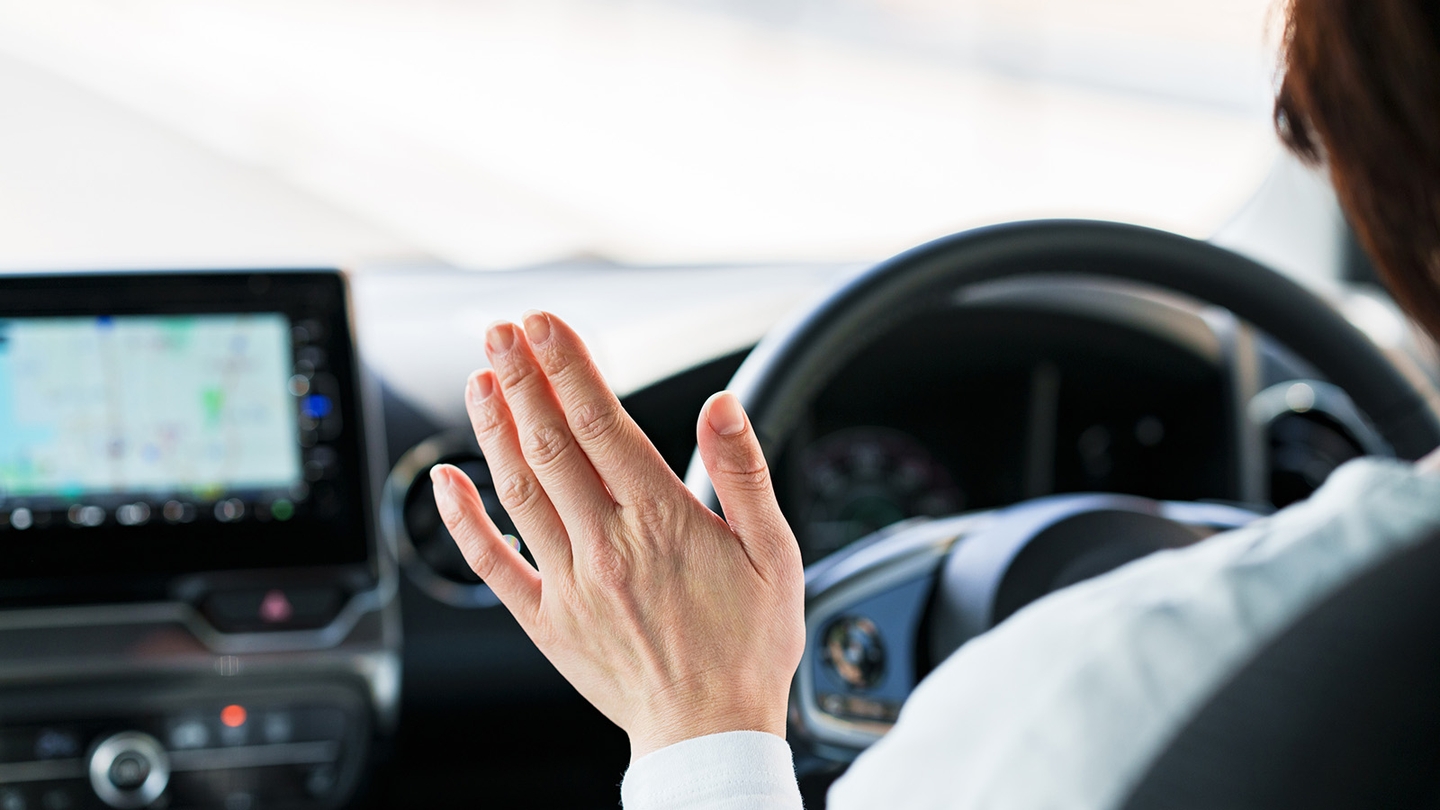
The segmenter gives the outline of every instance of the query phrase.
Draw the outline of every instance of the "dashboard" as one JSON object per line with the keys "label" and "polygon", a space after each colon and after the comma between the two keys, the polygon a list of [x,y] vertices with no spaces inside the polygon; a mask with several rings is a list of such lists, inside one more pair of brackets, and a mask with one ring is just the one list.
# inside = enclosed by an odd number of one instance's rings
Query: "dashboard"
{"label": "dashboard", "polygon": [[[435,462],[455,462],[473,478],[498,525],[513,532],[459,408],[459,374],[426,382],[402,359],[433,343],[440,365],[475,362],[479,344],[436,333],[477,316],[465,296],[424,296],[428,320],[401,306],[396,277],[348,279],[334,271],[0,277],[0,545],[0,713],[0,807],[36,806],[62,794],[71,807],[215,807],[462,806],[480,769],[494,782],[493,802],[610,807],[628,756],[623,734],[579,699],[459,557],[436,513],[426,473]],[[1272,508],[1307,496],[1345,459],[1389,451],[1347,396],[1279,344],[1221,310],[1114,282],[1034,280],[979,285],[946,306],[879,334],[818,390],[791,435],[764,438],[781,504],[811,564],[871,533],[913,518],[982,510],[1052,494],[1101,491]],[[755,338],[728,339],[624,392],[622,402],[679,476],[694,452],[694,419],[705,399],[730,381]],[[554,278],[539,273],[528,281],[420,278],[420,289],[539,289]],[[404,335],[361,356],[365,335]],[[368,305],[361,320],[350,303],[351,286]],[[833,278],[810,268],[807,285]]]}

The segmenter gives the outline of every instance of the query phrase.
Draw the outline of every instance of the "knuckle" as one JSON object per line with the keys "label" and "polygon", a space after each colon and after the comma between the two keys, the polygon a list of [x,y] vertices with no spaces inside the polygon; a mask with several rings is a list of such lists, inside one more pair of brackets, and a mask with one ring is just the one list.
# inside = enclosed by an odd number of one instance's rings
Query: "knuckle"
{"label": "knuckle", "polygon": [[604,553],[597,554],[591,563],[591,574],[595,582],[604,589],[612,591],[623,591],[629,586],[635,575],[634,561],[617,546],[606,549]]}
{"label": "knuckle", "polygon": [[452,538],[473,571],[483,579],[494,565],[493,558],[489,556],[475,517],[468,509],[452,506],[441,506],[441,514]]}
{"label": "knuckle", "polygon": [[663,499],[650,499],[639,505],[636,509],[634,518],[637,528],[643,537],[650,540],[662,540],[667,538],[674,525],[674,508]]}
{"label": "knuckle", "polygon": [[540,491],[538,482],[531,476],[522,472],[516,472],[501,477],[496,484],[496,493],[508,512],[522,514],[531,511]]}
{"label": "knuckle", "polygon": [[499,410],[492,405],[487,404],[476,408],[472,416],[472,425],[478,437],[493,437],[499,435],[506,423]]}
{"label": "knuckle", "polygon": [[555,378],[568,378],[575,374],[579,365],[576,357],[571,353],[560,348],[548,348],[543,355],[548,375]]}
{"label": "knuckle", "polygon": [[503,390],[510,390],[525,386],[533,380],[538,371],[530,362],[516,361],[502,364],[495,369],[497,377]]}
{"label": "knuckle", "polygon": [[462,551],[471,570],[484,581],[492,578],[498,564],[493,547],[488,543],[473,541],[461,544]]}
{"label": "knuckle", "polygon": [[534,465],[545,467],[551,465],[564,455],[571,443],[571,438],[569,433],[552,425],[543,425],[530,432],[525,441],[524,454]]}
{"label": "knuckle", "polygon": [[598,403],[588,402],[579,406],[573,414],[572,429],[576,438],[585,443],[597,443],[605,441],[614,434],[619,425],[619,419],[613,408],[604,407]]}

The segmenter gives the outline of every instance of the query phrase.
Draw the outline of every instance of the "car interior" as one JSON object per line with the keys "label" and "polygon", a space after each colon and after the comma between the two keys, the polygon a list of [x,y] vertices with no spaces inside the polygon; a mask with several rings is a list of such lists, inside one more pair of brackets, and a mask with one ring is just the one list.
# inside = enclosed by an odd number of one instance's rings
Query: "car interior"
{"label": "car interior", "polygon": [[[428,470],[454,463],[476,483],[488,513],[523,551],[465,415],[461,394],[490,320],[540,305],[576,323],[630,414],[697,498],[720,509],[695,449],[695,416],[714,391],[735,391],[752,419],[806,567],[806,649],[791,690],[788,734],[807,807],[823,808],[825,789],[893,725],[907,696],[945,657],[1033,601],[1162,549],[1185,547],[1308,498],[1340,464],[1363,455],[1415,460],[1440,444],[1440,354],[1383,291],[1323,178],[1266,146],[1243,179],[1193,222],[1147,216],[1139,190],[1129,213],[1074,204],[1069,185],[1037,210],[1000,207],[977,218],[947,209],[913,230],[883,231],[871,207],[805,238],[837,244],[872,221],[878,235],[856,250],[754,247],[669,258],[612,238],[611,251],[518,252],[520,226],[500,215],[398,262],[385,242],[367,264],[338,249],[192,252],[132,250],[97,223],[94,252],[0,253],[0,810],[115,808],[615,807],[630,754],[625,734],[569,687],[465,561],[438,515]],[[1208,702],[1140,779],[1125,808],[1389,805],[1434,801],[1440,701],[1434,619],[1438,538],[1362,577],[1286,632]],[[119,45],[100,45],[95,21],[0,5],[0,22],[23,34],[0,36],[0,97],[48,70],[72,85],[30,109],[37,128],[81,90],[168,121],[189,79],[147,85]],[[854,31],[903,31],[914,20],[880,2],[775,21],[748,3],[633,3],[625,26],[677,26],[694,14],[733,37],[836,37],[844,48],[880,48]],[[150,0],[110,22],[131,34],[163,21],[148,60],[166,58],[167,34],[191,25],[233,26],[235,39],[296,12],[221,3],[205,14]],[[957,67],[903,36],[898,46],[938,71],[980,71],[1091,94],[1100,61],[1039,60],[1030,74],[1003,59]],[[398,48],[451,46],[434,31],[472,25],[469,11],[436,4]],[[550,6],[571,44],[619,11],[579,1]],[[361,20],[322,3],[355,31],[413,13],[378,0]],[[342,171],[314,182],[363,202],[409,194],[341,184]],[[308,124],[275,117],[278,155]],[[164,243],[177,218],[153,233],[125,223],[140,244]],[[661,217],[656,208],[628,206],[617,190],[615,217]],[[1178,168],[1164,199],[1194,200]],[[413,214],[371,205],[368,216],[394,224]],[[224,150],[195,128],[185,149]],[[465,253],[486,239],[507,247],[493,254]]]}

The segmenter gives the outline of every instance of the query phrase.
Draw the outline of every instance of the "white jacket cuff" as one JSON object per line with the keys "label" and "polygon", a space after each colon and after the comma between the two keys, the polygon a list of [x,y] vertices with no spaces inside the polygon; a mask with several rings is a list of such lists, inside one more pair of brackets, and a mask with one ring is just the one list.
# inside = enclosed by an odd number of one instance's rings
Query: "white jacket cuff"
{"label": "white jacket cuff", "polygon": [[802,806],[790,748],[782,738],[769,733],[754,731],[734,731],[693,738],[654,751],[631,764],[621,785],[622,803],[625,810],[801,810]]}

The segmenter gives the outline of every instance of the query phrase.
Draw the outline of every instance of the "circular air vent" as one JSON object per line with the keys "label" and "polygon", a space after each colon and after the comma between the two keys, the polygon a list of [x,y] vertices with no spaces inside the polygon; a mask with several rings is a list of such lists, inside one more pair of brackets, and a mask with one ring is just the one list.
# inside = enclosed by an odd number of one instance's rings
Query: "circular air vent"
{"label": "circular air vent", "polygon": [[[472,433],[466,430],[456,430],[439,434],[413,447],[398,461],[386,482],[383,497],[383,526],[394,542],[402,568],[411,581],[430,596],[449,605],[460,607],[487,607],[497,605],[498,600],[490,589],[471,571],[441,519],[436,506],[429,471],[435,464],[446,463],[454,465],[466,473],[476,485],[487,512],[500,530],[520,540],[515,527],[501,505],[492,483],[490,472]],[[521,543],[522,553],[531,558]]]}

